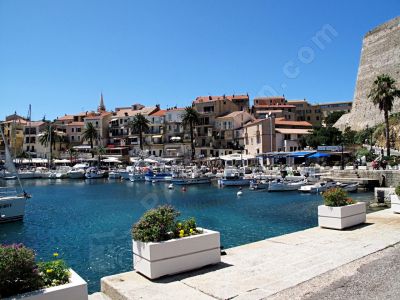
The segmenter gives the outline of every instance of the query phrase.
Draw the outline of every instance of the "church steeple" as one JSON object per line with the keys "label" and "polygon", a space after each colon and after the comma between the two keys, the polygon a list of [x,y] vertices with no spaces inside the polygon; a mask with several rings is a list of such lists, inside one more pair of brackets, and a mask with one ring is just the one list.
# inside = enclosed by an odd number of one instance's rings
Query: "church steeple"
{"label": "church steeple", "polygon": [[98,112],[102,112],[106,111],[106,107],[105,107],[103,98],[103,94],[101,92],[101,97],[99,106],[98,107]]}

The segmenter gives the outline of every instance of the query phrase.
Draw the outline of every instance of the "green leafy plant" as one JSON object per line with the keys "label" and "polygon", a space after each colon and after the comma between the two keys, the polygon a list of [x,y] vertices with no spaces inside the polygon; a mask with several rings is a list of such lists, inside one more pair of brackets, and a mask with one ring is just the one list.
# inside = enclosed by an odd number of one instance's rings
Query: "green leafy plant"
{"label": "green leafy plant", "polygon": [[200,232],[196,227],[196,223],[194,218],[177,222],[177,217],[181,214],[171,206],[165,205],[146,211],[137,223],[133,225],[131,233],[134,240],[144,242],[160,242],[175,238],[179,238],[200,233]]}
{"label": "green leafy plant", "polygon": [[[64,261],[59,259],[52,261],[44,262],[40,262],[38,265],[39,273],[42,278],[44,282],[45,287],[58,286],[69,282],[70,274],[69,269]],[[54,257],[58,257],[58,253],[54,253]]]}
{"label": "green leafy plant", "polygon": [[395,192],[397,196],[400,196],[400,185],[399,185],[395,188]]}
{"label": "green leafy plant", "polygon": [[350,205],[356,203],[350,198],[349,198],[346,191],[339,187],[329,189],[322,194],[323,199],[326,206],[336,207]]}
{"label": "green leafy plant", "polygon": [[12,245],[0,245],[0,298],[9,297],[13,295],[19,294],[32,291],[38,289],[43,286],[43,280],[39,274],[35,259],[35,255],[34,251],[20,244],[14,244]]}

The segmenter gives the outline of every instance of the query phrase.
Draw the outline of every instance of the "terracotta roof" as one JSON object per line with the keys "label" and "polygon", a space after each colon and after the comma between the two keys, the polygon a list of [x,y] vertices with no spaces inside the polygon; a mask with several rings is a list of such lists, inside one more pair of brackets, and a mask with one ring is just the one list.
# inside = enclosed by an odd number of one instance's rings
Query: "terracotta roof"
{"label": "terracotta roof", "polygon": [[116,112],[115,116],[120,118],[128,116],[134,116],[140,113],[141,114],[146,116],[149,115],[154,112],[158,108],[155,106],[151,107],[145,107],[139,110],[132,110],[132,108],[126,109],[121,109]]}
{"label": "terracotta roof", "polygon": [[232,112],[226,115],[215,118],[217,119],[222,119],[231,118],[241,114],[245,112],[243,111],[236,111]]}
{"label": "terracotta roof", "polygon": [[153,113],[150,114],[150,116],[158,116],[162,117],[160,116],[165,116],[165,113],[168,111],[166,110],[161,110],[157,111]]}
{"label": "terracotta roof", "polygon": [[232,101],[233,100],[241,100],[246,99],[244,100],[249,100],[249,96],[247,95],[228,95],[224,96],[201,96],[197,97],[194,101],[194,103],[199,103],[215,101],[226,100]]}
{"label": "terracotta roof", "polygon": [[251,121],[245,124],[244,127],[245,127],[257,124],[262,122],[263,121],[267,120],[265,119],[258,119]]}
{"label": "terracotta roof", "polygon": [[312,127],[312,124],[308,122],[304,121],[290,121],[283,118],[276,118],[275,120],[275,124],[278,125],[284,125],[295,126],[299,126]]}
{"label": "terracotta roof", "polygon": [[33,121],[29,122],[29,120],[26,124],[26,126],[30,126],[34,127],[43,125],[46,123],[42,121]]}
{"label": "terracotta roof", "polygon": [[68,126],[84,126],[85,123],[83,122],[72,122],[68,124],[66,125]]}
{"label": "terracotta roof", "polygon": [[296,108],[296,106],[295,105],[283,104],[282,105],[278,104],[269,105],[267,104],[257,104],[253,106],[256,108],[286,108]]}
{"label": "terracotta roof", "polygon": [[85,118],[85,120],[88,119],[100,119],[106,116],[111,115],[111,112],[103,112],[99,114],[90,115],[89,113]]}
{"label": "terracotta roof", "polygon": [[310,134],[313,132],[309,131],[312,129],[308,129],[290,128],[276,128],[276,131],[283,134]]}
{"label": "terracotta roof", "polygon": [[59,117],[56,119],[61,121],[68,120],[73,120],[74,116],[72,115],[64,115],[66,116]]}

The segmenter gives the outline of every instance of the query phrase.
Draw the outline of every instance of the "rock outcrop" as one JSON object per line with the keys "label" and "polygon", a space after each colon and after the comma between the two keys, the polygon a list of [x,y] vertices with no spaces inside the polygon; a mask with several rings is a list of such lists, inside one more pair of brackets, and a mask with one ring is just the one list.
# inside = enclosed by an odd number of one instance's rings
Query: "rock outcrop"
{"label": "rock outcrop", "polygon": [[[377,76],[384,73],[393,77],[397,82],[397,86],[400,87],[400,16],[383,24],[368,32],[363,39],[363,43],[354,96],[352,109],[350,113],[343,115],[334,126],[342,130],[348,125],[354,130],[360,130],[364,129],[366,125],[373,126],[384,121],[383,113],[376,107],[368,97],[373,82]],[[391,113],[400,112],[400,99],[395,100],[393,109]]]}

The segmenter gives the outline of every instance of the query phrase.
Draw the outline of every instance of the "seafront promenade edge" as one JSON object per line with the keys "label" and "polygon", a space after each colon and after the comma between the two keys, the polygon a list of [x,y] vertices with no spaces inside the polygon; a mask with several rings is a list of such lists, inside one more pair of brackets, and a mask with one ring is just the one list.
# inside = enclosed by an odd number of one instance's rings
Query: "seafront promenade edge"
{"label": "seafront promenade edge", "polygon": [[133,271],[102,278],[101,283],[101,291],[112,299],[261,299],[270,296],[361,258],[396,244],[400,242],[400,215],[393,214],[390,209],[368,214],[366,223],[360,226],[341,231],[324,229],[317,227],[232,248],[226,250],[227,255],[223,256],[221,264],[204,268],[199,270],[154,281],[150,281]]}

